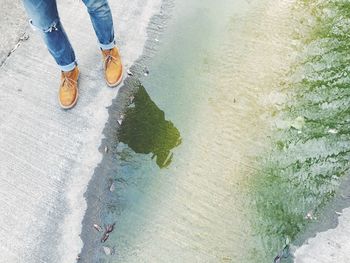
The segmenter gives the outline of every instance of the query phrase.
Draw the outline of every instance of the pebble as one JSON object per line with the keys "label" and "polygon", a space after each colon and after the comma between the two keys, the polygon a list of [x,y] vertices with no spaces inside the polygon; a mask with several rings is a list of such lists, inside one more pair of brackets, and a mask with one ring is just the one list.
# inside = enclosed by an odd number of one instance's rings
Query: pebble
{"label": "pebble", "polygon": [[124,116],[125,115],[121,114],[119,119],[117,121],[119,125],[121,125],[123,121],[124,117]]}
{"label": "pebble", "polygon": [[94,224],[93,227],[99,232],[103,231],[102,230],[101,226],[97,225],[99,224]]}
{"label": "pebble", "polygon": [[105,246],[103,246],[104,253],[107,255],[109,255],[113,254],[113,249],[109,247]]}
{"label": "pebble", "polygon": [[106,232],[107,234],[112,232],[114,229],[115,223],[111,224],[108,224],[106,227]]}
{"label": "pebble", "polygon": [[276,263],[280,263],[281,261],[281,257],[279,256],[277,256],[275,257],[273,262]]}
{"label": "pebble", "polygon": [[333,134],[337,134],[338,132],[338,130],[334,129],[330,129],[329,128],[328,133]]}
{"label": "pebble", "polygon": [[309,219],[310,220],[314,219],[312,212],[313,211],[309,211],[305,217],[305,219]]}
{"label": "pebble", "polygon": [[111,191],[109,192],[114,192],[115,190],[115,184],[113,181],[109,189]]}
{"label": "pebble", "polygon": [[128,68],[127,73],[129,76],[133,76],[133,74]]}
{"label": "pebble", "polygon": [[109,234],[107,233],[105,233],[102,238],[101,241],[102,243],[106,242],[109,237]]}

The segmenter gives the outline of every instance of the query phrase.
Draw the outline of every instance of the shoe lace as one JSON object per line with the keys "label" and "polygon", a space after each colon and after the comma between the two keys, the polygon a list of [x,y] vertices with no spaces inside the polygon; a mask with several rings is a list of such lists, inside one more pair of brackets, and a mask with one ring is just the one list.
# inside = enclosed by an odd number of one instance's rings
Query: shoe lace
{"label": "shoe lace", "polygon": [[[63,72],[63,77],[62,81],[61,86],[67,88],[65,89],[70,88],[71,88],[75,86],[76,83],[77,85],[77,81],[73,80],[74,79],[69,78],[69,76]],[[65,85],[66,84],[68,85]]]}
{"label": "shoe lace", "polygon": [[114,63],[117,64],[117,58],[109,53],[106,55],[105,62],[105,66],[107,67],[110,63]]}

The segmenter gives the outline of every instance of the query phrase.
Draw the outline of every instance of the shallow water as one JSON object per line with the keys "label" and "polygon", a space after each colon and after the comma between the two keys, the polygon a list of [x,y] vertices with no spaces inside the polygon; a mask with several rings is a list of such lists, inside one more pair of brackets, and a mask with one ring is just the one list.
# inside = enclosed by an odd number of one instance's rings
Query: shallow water
{"label": "shallow water", "polygon": [[307,18],[308,34],[299,36],[302,43],[298,59],[291,69],[285,88],[291,90],[292,94],[282,110],[276,113],[276,130],[274,134],[271,147],[262,159],[262,172],[254,177],[255,193],[257,197],[256,202],[259,215],[257,222],[259,230],[265,241],[270,240],[271,248],[276,247],[285,239],[295,241],[306,231],[310,223],[321,225],[330,215],[323,212],[324,206],[337,195],[344,176],[348,175],[350,155],[349,156],[350,136],[348,127],[349,119],[349,92],[347,88],[349,84],[348,69],[349,54],[348,49],[350,5],[347,1],[300,1],[297,9],[302,9],[305,14],[300,20]]}
{"label": "shallow water", "polygon": [[[312,16],[319,6],[312,9],[311,1],[284,1],[223,0],[216,2],[175,0],[164,7],[161,15],[154,18],[149,31],[150,40],[142,58],[131,69],[134,75],[127,80],[118,100],[129,106],[110,112],[115,115],[111,128],[119,126],[117,134],[107,131],[108,147],[111,157],[106,163],[108,189],[113,182],[114,191],[104,201],[106,205],[98,211],[104,222],[116,222],[116,229],[105,244],[115,249],[113,256],[96,255],[96,261],[100,262],[271,262],[289,241],[293,242],[309,222],[304,216],[311,210],[313,217],[332,196],[347,167],[348,132],[339,132],[339,126],[325,124],[324,120],[331,112],[320,114],[320,109],[311,105],[309,101],[329,97],[323,108],[337,109],[347,104],[339,92],[318,96],[312,83],[319,84],[308,72],[304,61],[313,60],[310,39],[320,38],[313,28],[319,28]],[[343,126],[347,123],[347,115],[345,111]],[[318,117],[321,125],[315,124]]]}

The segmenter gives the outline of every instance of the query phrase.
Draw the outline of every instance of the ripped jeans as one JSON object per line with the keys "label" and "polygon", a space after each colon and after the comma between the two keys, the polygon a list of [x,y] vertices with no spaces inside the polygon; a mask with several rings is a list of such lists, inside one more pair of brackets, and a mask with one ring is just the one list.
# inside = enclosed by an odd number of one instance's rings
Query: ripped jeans
{"label": "ripped jeans", "polygon": [[[70,71],[77,65],[74,51],[70,43],[66,33],[60,21],[57,8],[56,0],[22,0],[27,13],[30,19],[30,22],[34,28],[38,29],[49,51],[62,71]],[[101,49],[105,50],[113,48],[115,44],[113,22],[112,15],[107,0],[82,0],[86,6]]]}

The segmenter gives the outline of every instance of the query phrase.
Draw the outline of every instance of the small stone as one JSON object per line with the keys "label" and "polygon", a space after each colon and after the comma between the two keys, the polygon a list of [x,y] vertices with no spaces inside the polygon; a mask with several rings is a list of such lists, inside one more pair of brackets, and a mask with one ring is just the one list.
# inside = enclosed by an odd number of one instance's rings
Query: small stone
{"label": "small stone", "polygon": [[312,220],[314,219],[312,212],[313,211],[309,211],[305,217],[305,219]]}
{"label": "small stone", "polygon": [[296,118],[292,121],[291,126],[296,129],[299,130],[300,130],[304,127],[305,123],[305,120],[303,116],[300,116]]}
{"label": "small stone", "polygon": [[338,130],[336,129],[330,129],[329,128],[328,133],[333,134],[337,134],[338,132]]}
{"label": "small stone", "polygon": [[104,233],[103,238],[102,236],[101,241],[102,243],[106,242],[109,237],[109,234],[108,233]]}
{"label": "small stone", "polygon": [[107,255],[109,255],[113,254],[113,249],[109,247],[105,246],[103,246],[104,253]]}
{"label": "small stone", "polygon": [[117,121],[119,125],[121,125],[123,121],[124,117],[124,116],[122,113]]}
{"label": "small stone", "polygon": [[279,256],[277,256],[275,257],[273,262],[276,263],[280,263],[281,261],[281,257]]}
{"label": "small stone", "polygon": [[133,74],[130,70],[129,68],[127,71],[127,73],[129,76],[133,76]]}
{"label": "small stone", "polygon": [[109,189],[111,191],[109,192],[114,192],[115,190],[115,184],[113,181]]}
{"label": "small stone", "polygon": [[103,231],[102,230],[101,226],[97,225],[99,224],[94,224],[93,227],[99,232]]}
{"label": "small stone", "polygon": [[290,243],[290,241],[289,237],[286,237],[286,240],[285,243],[287,247]]}
{"label": "small stone", "polygon": [[111,233],[114,229],[115,223],[111,224],[108,224],[106,227],[106,233]]}

